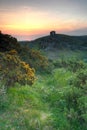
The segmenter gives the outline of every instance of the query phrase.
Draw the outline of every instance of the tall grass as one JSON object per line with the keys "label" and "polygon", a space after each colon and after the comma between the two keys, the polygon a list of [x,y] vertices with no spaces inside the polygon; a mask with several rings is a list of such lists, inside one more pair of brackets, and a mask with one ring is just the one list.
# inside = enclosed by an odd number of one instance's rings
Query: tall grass
{"label": "tall grass", "polygon": [[[35,84],[31,86],[28,85],[24,86],[19,85],[21,84],[16,84],[15,86],[8,89],[7,93],[1,94],[0,95],[0,130],[86,130],[87,127],[85,122],[82,126],[77,120],[77,113],[79,109],[77,105],[77,110],[73,103],[74,96],[79,102],[81,109],[82,107],[81,103],[84,101],[86,105],[86,103],[87,99],[85,95],[80,98],[78,98],[80,93],[80,90],[71,84],[70,83],[73,78],[76,77],[76,73],[74,73],[71,71],[67,70],[64,68],[61,68],[53,70],[51,74],[38,74],[38,79],[35,83]],[[87,119],[87,115],[83,114],[84,117],[85,115],[85,119]]]}

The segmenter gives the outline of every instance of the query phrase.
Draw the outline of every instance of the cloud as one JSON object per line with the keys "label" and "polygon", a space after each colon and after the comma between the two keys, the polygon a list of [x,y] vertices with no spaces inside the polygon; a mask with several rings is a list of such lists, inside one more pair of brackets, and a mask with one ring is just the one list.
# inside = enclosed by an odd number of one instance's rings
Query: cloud
{"label": "cloud", "polygon": [[1,0],[0,3],[0,7],[1,11],[5,11],[7,8],[7,12],[9,9],[10,11],[15,10],[19,8],[20,10],[20,7],[24,7],[25,9],[30,8],[31,8],[42,11],[46,11],[55,13],[59,13],[73,15],[84,17],[85,16],[86,18],[87,6],[87,0]]}
{"label": "cloud", "polygon": [[56,8],[57,8],[57,9],[61,7],[61,8],[65,8],[63,7],[68,8],[70,7],[73,8],[76,6],[76,7],[80,7],[84,8],[85,7],[86,9],[87,5],[86,7],[87,3],[87,0],[1,0],[0,2],[0,6],[4,7],[2,6],[6,7],[11,6],[9,7],[14,6],[16,6],[14,7],[23,5],[28,6],[35,7],[44,8],[42,7],[46,8],[44,7],[53,8],[51,7]]}
{"label": "cloud", "polygon": [[[87,0],[0,0],[0,26],[2,30],[6,30],[13,29],[12,31],[14,32],[15,31],[17,32],[18,30],[24,33],[23,31],[25,28],[25,31],[32,30],[33,28],[33,34],[35,34],[35,31],[38,31],[43,30],[45,33],[47,29],[48,30],[53,29],[58,30],[62,32],[68,30],[67,33],[78,35],[76,34],[86,34],[87,32],[87,28],[84,27],[87,27]],[[42,35],[42,32],[41,33]]]}

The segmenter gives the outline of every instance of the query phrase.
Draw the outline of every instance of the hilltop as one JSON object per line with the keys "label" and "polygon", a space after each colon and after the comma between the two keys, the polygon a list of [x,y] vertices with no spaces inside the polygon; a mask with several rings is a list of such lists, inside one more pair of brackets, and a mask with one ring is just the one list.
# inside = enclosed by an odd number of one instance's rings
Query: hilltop
{"label": "hilltop", "polygon": [[20,42],[22,45],[25,44],[29,46],[31,48],[36,48],[44,50],[47,50],[58,49],[56,50],[61,49],[66,49],[64,48],[73,50],[77,49],[81,50],[84,49],[82,50],[87,50],[87,35],[81,36],[71,36],[63,34],[55,34],[57,33],[51,34],[51,33],[50,31],[50,35],[39,38],[32,41],[27,42],[29,41]]}
{"label": "hilltop", "polygon": [[[57,60],[57,59],[62,57],[64,58],[77,57],[81,59],[81,58],[85,61],[87,61],[87,35],[81,36],[71,36],[63,34],[56,34],[55,31],[50,32],[50,35],[42,37],[39,38],[32,41],[23,41],[19,43],[23,46],[28,46],[26,47],[32,48],[38,50],[39,50],[44,53],[47,58],[53,60]],[[51,33],[53,32],[53,34]]]}

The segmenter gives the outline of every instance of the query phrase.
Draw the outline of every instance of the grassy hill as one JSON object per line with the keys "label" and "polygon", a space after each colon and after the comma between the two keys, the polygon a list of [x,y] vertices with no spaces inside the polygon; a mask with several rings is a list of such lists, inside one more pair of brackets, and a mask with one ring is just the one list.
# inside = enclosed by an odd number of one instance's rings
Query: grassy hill
{"label": "grassy hill", "polygon": [[28,45],[29,43],[29,47],[34,48],[32,47],[36,47],[40,49],[53,49],[51,48],[61,49],[68,48],[73,50],[74,49],[87,49],[87,36],[72,36],[61,34],[54,34],[56,35],[52,36],[51,35],[39,38],[33,41],[27,42],[29,41],[19,42],[23,45],[24,44]]}
{"label": "grassy hill", "polygon": [[[87,59],[86,42],[86,37],[74,37],[63,35],[56,34],[54,38],[49,36],[37,39],[34,41],[28,42],[22,42],[20,46],[16,40],[8,35],[1,35],[4,37],[0,41],[1,45],[0,60],[0,130],[87,130],[87,63],[83,59]],[[35,78],[31,85],[27,80],[31,81]],[[75,44],[77,40],[77,45]],[[1,46],[3,42],[3,47]],[[81,47],[86,47],[84,48]]]}
{"label": "grassy hill", "polygon": [[42,37],[32,41],[23,41],[19,43],[23,46],[27,46],[27,47],[36,49],[41,51],[49,58],[47,59],[51,59],[54,60],[62,57],[66,58],[73,57],[77,57],[81,59],[81,58],[85,61],[87,61],[87,36],[72,36],[61,34],[56,34],[53,36],[49,35],[49,36]]}

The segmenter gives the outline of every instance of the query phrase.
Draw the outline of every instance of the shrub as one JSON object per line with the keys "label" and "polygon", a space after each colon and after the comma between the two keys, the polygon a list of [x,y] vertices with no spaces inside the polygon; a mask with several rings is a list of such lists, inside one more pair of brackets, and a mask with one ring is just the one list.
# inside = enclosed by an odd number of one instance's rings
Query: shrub
{"label": "shrub", "polygon": [[32,50],[26,47],[24,47],[24,49],[23,47],[20,53],[20,55],[21,59],[30,64],[31,67],[35,68],[35,70],[40,71],[46,70],[44,71],[48,70],[49,66],[49,65],[48,61],[46,57],[42,55],[40,51],[34,50],[32,48]]}
{"label": "shrub", "polygon": [[14,85],[16,81],[17,82],[21,84],[33,84],[33,83],[35,79],[35,70],[29,66],[30,65],[20,60],[19,56],[18,56],[16,51],[15,50],[11,50],[11,51],[4,53],[0,53],[0,80],[5,83],[5,85],[9,87],[10,86]]}
{"label": "shrub", "polygon": [[[87,69],[81,69],[75,73],[75,76],[73,80],[72,78],[72,84],[71,82],[72,87],[71,85],[71,90],[69,90],[66,94],[65,98],[66,102],[66,107],[68,111],[67,113],[67,117],[69,120],[70,124],[74,126],[75,125],[76,125],[75,123],[77,122],[78,125],[76,126],[80,126],[80,127],[86,124],[87,122],[87,104],[86,106],[87,98]],[[72,110],[74,111],[71,111]]]}
{"label": "shrub", "polygon": [[73,81],[73,84],[77,87],[83,90],[85,94],[87,91],[87,69],[82,69],[79,71],[77,71],[76,76]]}
{"label": "shrub", "polygon": [[67,112],[66,111],[67,115],[66,114],[67,118],[68,122],[69,120],[70,126],[73,126],[73,128],[77,126],[77,129],[76,130],[80,127],[85,125],[86,123],[86,118],[85,119],[84,114],[86,116],[86,108],[84,99],[85,99],[84,95],[83,95],[82,91],[75,88],[76,89],[71,90],[67,92],[65,97]]}
{"label": "shrub", "polygon": [[66,68],[71,71],[74,72],[75,72],[81,69],[85,69],[86,68],[86,64],[82,61],[80,61],[77,59],[67,59],[69,60],[64,59],[60,59],[54,62],[54,64],[55,67],[61,67]]}

